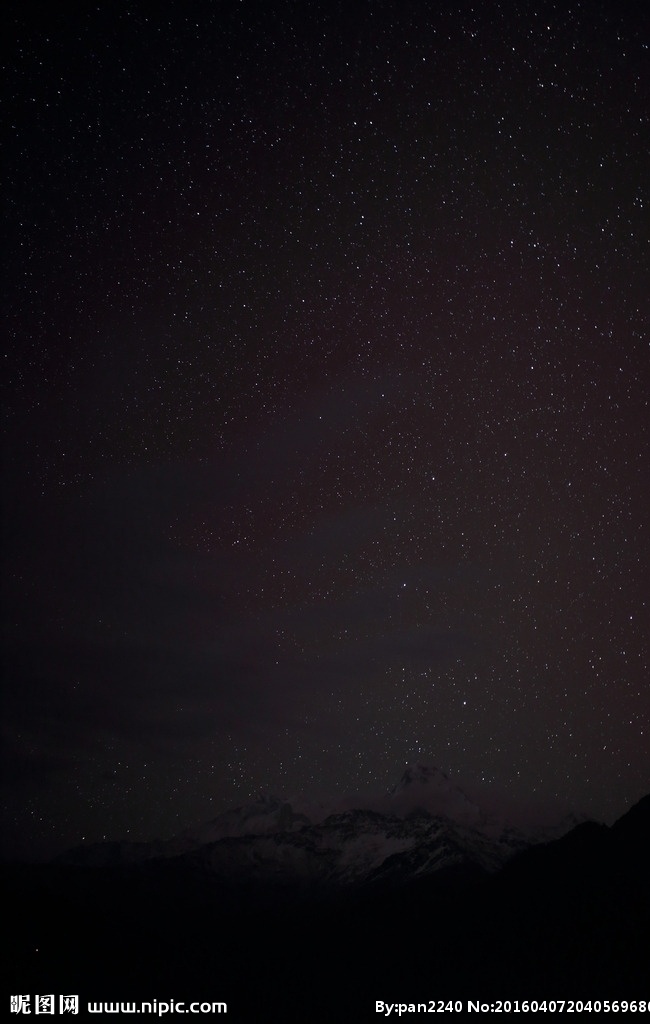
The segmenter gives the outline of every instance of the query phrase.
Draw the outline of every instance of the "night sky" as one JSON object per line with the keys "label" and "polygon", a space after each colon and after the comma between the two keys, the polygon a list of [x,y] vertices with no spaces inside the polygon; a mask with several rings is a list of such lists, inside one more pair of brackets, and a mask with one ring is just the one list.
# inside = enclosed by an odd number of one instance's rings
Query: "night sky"
{"label": "night sky", "polygon": [[648,5],[618,0],[479,2],[393,0],[226,0],[40,7],[13,3],[2,36],[11,45],[3,90],[9,135],[5,159],[3,481],[3,813],[5,854],[42,857],[84,840],[165,837],[264,792],[308,800],[387,790],[413,760],[438,765],[480,802],[615,818],[650,789],[649,542],[650,474],[648,220],[650,73]]}

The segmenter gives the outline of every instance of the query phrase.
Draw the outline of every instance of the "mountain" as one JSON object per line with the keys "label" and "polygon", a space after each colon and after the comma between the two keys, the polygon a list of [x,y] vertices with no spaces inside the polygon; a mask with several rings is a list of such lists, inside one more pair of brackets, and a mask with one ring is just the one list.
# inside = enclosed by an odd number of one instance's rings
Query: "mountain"
{"label": "mountain", "polygon": [[255,803],[229,811],[212,820],[167,840],[150,843],[103,843],[78,847],[58,857],[56,863],[81,866],[120,866],[164,859],[177,861],[186,868],[210,873],[213,877],[243,884],[275,884],[321,889],[341,888],[370,884],[395,884],[428,875],[443,869],[470,865],[491,873],[534,840],[527,834],[510,825],[487,818],[441,770],[421,764],[409,766],[397,784],[375,808],[355,808],[323,815],[317,823],[276,797],[260,797]]}
{"label": "mountain", "polygon": [[281,832],[293,832],[311,823],[306,815],[294,811],[289,803],[271,795],[260,795],[255,803],[224,812],[212,820],[195,828],[190,828],[183,832],[175,841],[176,845],[192,848],[225,838],[241,835],[260,835]]}
{"label": "mountain", "polygon": [[481,812],[477,806],[471,802],[460,788],[452,783],[444,772],[437,768],[417,763],[408,767],[397,784],[390,793],[389,802],[394,813],[407,813],[414,810],[422,810],[434,815],[441,815],[459,823],[478,824],[482,817]]}
{"label": "mountain", "polygon": [[177,857],[206,845],[231,837],[289,833],[310,824],[306,815],[294,812],[290,804],[270,795],[260,795],[253,804],[228,810],[215,818],[197,826],[188,828],[169,840],[158,840],[150,842],[135,842],[115,841],[81,845],[56,857],[54,863],[98,866],[133,864],[155,859]]}
{"label": "mountain", "polygon": [[[610,826],[584,821],[559,838],[534,845],[515,827],[487,830],[415,807],[401,815],[382,810],[360,808],[329,814],[322,821],[306,823],[268,797],[181,836],[186,844],[226,827],[233,833],[176,854],[158,856],[159,844],[139,844],[137,855],[112,847],[113,864],[104,863],[3,866],[3,908],[12,929],[5,969],[10,992],[77,992],[90,999],[224,999],[232,1019],[243,1022],[277,1019],[289,1024],[363,1021],[376,1014],[376,1000],[424,1000],[426,1006],[481,999],[497,1006],[499,1000],[641,1000],[646,997],[650,908],[650,795]],[[436,772],[411,772],[399,791],[412,785],[446,789]],[[290,827],[276,832],[274,821]]]}
{"label": "mountain", "polygon": [[417,811],[406,817],[359,809],[329,816],[322,823],[306,826],[293,832],[232,837],[205,845],[181,857],[179,861],[233,881],[308,886],[314,888],[339,888],[380,882],[393,884],[455,866],[471,864],[492,872],[527,843],[523,840],[518,843],[509,835],[492,839],[477,830],[443,817]]}

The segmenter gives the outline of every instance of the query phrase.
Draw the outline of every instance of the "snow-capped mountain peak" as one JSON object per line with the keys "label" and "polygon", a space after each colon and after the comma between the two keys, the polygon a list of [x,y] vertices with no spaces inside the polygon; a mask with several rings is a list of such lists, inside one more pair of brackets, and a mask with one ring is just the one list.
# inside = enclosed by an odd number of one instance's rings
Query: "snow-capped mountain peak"
{"label": "snow-capped mountain peak", "polygon": [[448,776],[440,769],[435,766],[430,766],[417,762],[407,766],[407,767],[398,783],[394,786],[392,792],[397,792],[412,785],[427,784],[432,783],[449,784]]}
{"label": "snow-capped mountain peak", "polygon": [[254,803],[223,812],[217,818],[181,833],[180,840],[185,849],[193,848],[225,838],[246,835],[260,835],[294,831],[310,824],[310,820],[303,814],[295,813],[291,805],[287,802],[268,794],[260,794]]}
{"label": "snow-capped mountain peak", "polygon": [[416,810],[424,810],[430,814],[444,816],[461,823],[478,823],[482,817],[478,807],[470,801],[462,790],[449,780],[448,776],[437,767],[416,763],[407,767],[399,782],[392,790],[389,797],[392,813],[406,814]]}

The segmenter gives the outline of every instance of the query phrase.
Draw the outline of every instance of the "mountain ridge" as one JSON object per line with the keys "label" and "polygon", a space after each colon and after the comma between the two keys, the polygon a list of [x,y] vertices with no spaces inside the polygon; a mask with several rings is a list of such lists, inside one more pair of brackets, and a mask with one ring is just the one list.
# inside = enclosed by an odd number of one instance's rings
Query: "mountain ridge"
{"label": "mountain ridge", "polygon": [[232,809],[194,828],[186,829],[170,839],[151,842],[108,842],[79,846],[55,857],[54,863],[82,866],[118,866],[166,859],[240,882],[296,884],[318,888],[381,883],[395,884],[452,867],[473,866],[489,872],[497,870],[517,852],[546,839],[555,838],[574,825],[574,818],[535,834],[486,815],[440,769],[417,762],[408,766],[395,786],[373,807],[356,807],[328,812],[326,806],[315,821],[279,797],[261,796],[252,804]]}

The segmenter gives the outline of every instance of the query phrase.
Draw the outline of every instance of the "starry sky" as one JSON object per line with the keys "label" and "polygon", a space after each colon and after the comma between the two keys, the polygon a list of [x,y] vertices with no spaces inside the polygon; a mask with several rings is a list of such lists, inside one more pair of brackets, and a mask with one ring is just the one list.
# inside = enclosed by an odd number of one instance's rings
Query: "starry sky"
{"label": "starry sky", "polygon": [[650,789],[650,679],[648,654],[650,358],[648,352],[649,12],[644,4],[623,1],[226,0],[43,7],[27,0],[6,15],[5,107],[10,131],[5,164],[3,479],[3,828],[8,855],[44,856],[84,840],[164,837],[268,790],[290,798],[386,790],[413,760],[438,765],[480,802],[580,810],[611,821]]}

